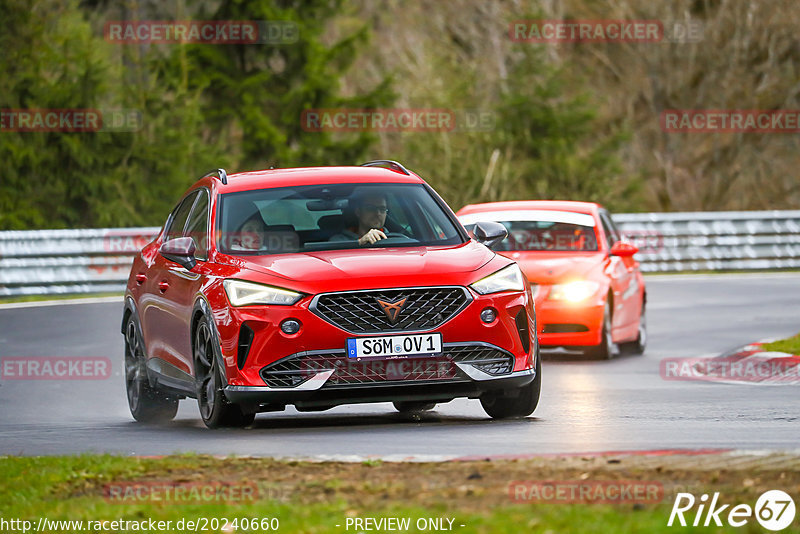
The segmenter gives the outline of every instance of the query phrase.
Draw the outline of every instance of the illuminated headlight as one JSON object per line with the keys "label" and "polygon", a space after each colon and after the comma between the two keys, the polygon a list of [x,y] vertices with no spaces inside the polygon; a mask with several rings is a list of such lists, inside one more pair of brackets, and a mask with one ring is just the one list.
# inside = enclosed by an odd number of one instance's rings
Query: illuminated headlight
{"label": "illuminated headlight", "polygon": [[270,286],[238,280],[229,279],[223,281],[224,288],[232,306],[260,305],[292,305],[301,299],[303,295],[297,292]]}
{"label": "illuminated headlight", "polygon": [[599,288],[599,283],[591,281],[575,281],[570,283],[553,285],[548,298],[551,300],[557,300],[573,302],[580,302],[589,298],[596,293]]}
{"label": "illuminated headlight", "polygon": [[477,292],[483,295],[506,291],[523,291],[526,285],[523,275],[517,264],[512,264],[474,283],[470,286]]}

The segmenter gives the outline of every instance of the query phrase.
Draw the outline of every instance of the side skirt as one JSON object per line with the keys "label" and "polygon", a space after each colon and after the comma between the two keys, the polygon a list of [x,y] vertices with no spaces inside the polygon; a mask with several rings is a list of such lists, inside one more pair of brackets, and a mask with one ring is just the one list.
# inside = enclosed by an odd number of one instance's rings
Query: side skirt
{"label": "side skirt", "polygon": [[194,378],[190,375],[171,364],[159,358],[152,358],[147,361],[147,370],[148,378],[152,386],[184,397],[196,398]]}

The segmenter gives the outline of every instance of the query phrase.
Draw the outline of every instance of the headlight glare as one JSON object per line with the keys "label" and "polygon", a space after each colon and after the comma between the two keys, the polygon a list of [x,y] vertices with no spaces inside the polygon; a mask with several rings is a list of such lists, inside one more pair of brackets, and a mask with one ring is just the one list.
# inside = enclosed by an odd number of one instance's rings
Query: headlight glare
{"label": "headlight glare", "polygon": [[581,302],[586,300],[596,293],[599,288],[599,283],[592,281],[574,281],[563,284],[557,284],[552,286],[548,299],[572,302]]}
{"label": "headlight glare", "polygon": [[477,292],[483,295],[506,291],[523,291],[526,287],[526,283],[523,275],[517,264],[512,264],[474,283],[470,286]]}
{"label": "headlight glare", "polygon": [[293,291],[271,286],[238,280],[230,279],[223,281],[223,285],[229,300],[233,306],[262,305],[290,305],[294,304],[302,298],[303,294]]}

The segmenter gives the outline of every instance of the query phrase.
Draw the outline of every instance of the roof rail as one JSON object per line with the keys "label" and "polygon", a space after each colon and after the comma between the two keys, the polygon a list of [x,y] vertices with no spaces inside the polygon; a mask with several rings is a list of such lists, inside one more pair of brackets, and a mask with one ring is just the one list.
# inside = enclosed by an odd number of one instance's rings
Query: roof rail
{"label": "roof rail", "polygon": [[395,161],[389,160],[374,160],[362,164],[359,166],[372,167],[380,167],[387,168],[396,172],[400,172],[411,177],[411,173],[401,164]]}
{"label": "roof rail", "polygon": [[223,185],[227,185],[227,174],[226,169],[220,168],[213,171],[209,172],[201,177],[201,179],[211,176],[218,176],[221,181]]}

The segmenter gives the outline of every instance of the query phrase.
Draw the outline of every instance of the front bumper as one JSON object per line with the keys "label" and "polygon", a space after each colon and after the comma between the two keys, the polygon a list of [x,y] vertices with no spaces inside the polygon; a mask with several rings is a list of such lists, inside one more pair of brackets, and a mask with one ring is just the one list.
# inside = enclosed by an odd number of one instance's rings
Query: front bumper
{"label": "front bumper", "polygon": [[[275,393],[275,384],[266,382],[263,371],[277,363],[296,356],[311,354],[330,360],[344,352],[348,338],[364,336],[347,332],[321,318],[309,307],[313,298],[307,298],[292,306],[273,306],[223,307],[224,314],[215,315],[225,367],[226,383],[231,387],[252,388],[247,391]],[[523,317],[530,333],[533,329],[533,307],[527,292],[510,292],[484,296],[470,291],[470,302],[454,316],[438,326],[426,331],[441,333],[444,346],[485,345],[507,354],[511,361],[504,374],[530,369],[532,365],[532,341],[519,330],[518,318]],[[302,326],[299,332],[287,335],[278,326],[286,319],[296,319]],[[364,384],[340,384],[335,374],[325,379],[325,390],[336,387],[363,388]],[[496,320],[487,324],[481,320],[480,314],[487,306],[497,310]],[[459,376],[434,382],[442,385],[460,378],[470,380],[468,372],[459,371]],[[300,394],[303,390],[294,382],[287,393]],[[384,382],[394,384],[404,381],[394,376]],[[407,333],[386,331],[383,335],[394,335]],[[307,376],[313,368],[306,367],[306,380],[314,384]],[[422,375],[412,382],[421,383],[426,377]],[[250,338],[243,338],[241,334],[247,330]],[[382,334],[366,334],[370,337]]]}
{"label": "front bumper", "polygon": [[536,303],[539,341],[541,346],[546,347],[567,346],[594,346],[601,343],[604,308],[604,302],[596,302],[576,304],[559,301],[543,300]]}
{"label": "front bumper", "polygon": [[333,374],[332,370],[320,372],[298,386],[291,388],[275,388],[267,386],[228,386],[223,390],[228,401],[240,405],[244,410],[257,412],[264,411],[281,410],[288,404],[294,405],[300,410],[320,410],[343,404],[424,400],[446,402],[455,398],[477,398],[488,391],[503,390],[514,390],[529,384],[535,379],[535,369],[527,369],[500,376],[493,376],[478,370],[468,364],[456,364],[466,377],[445,381],[388,381],[368,384],[324,387]]}

